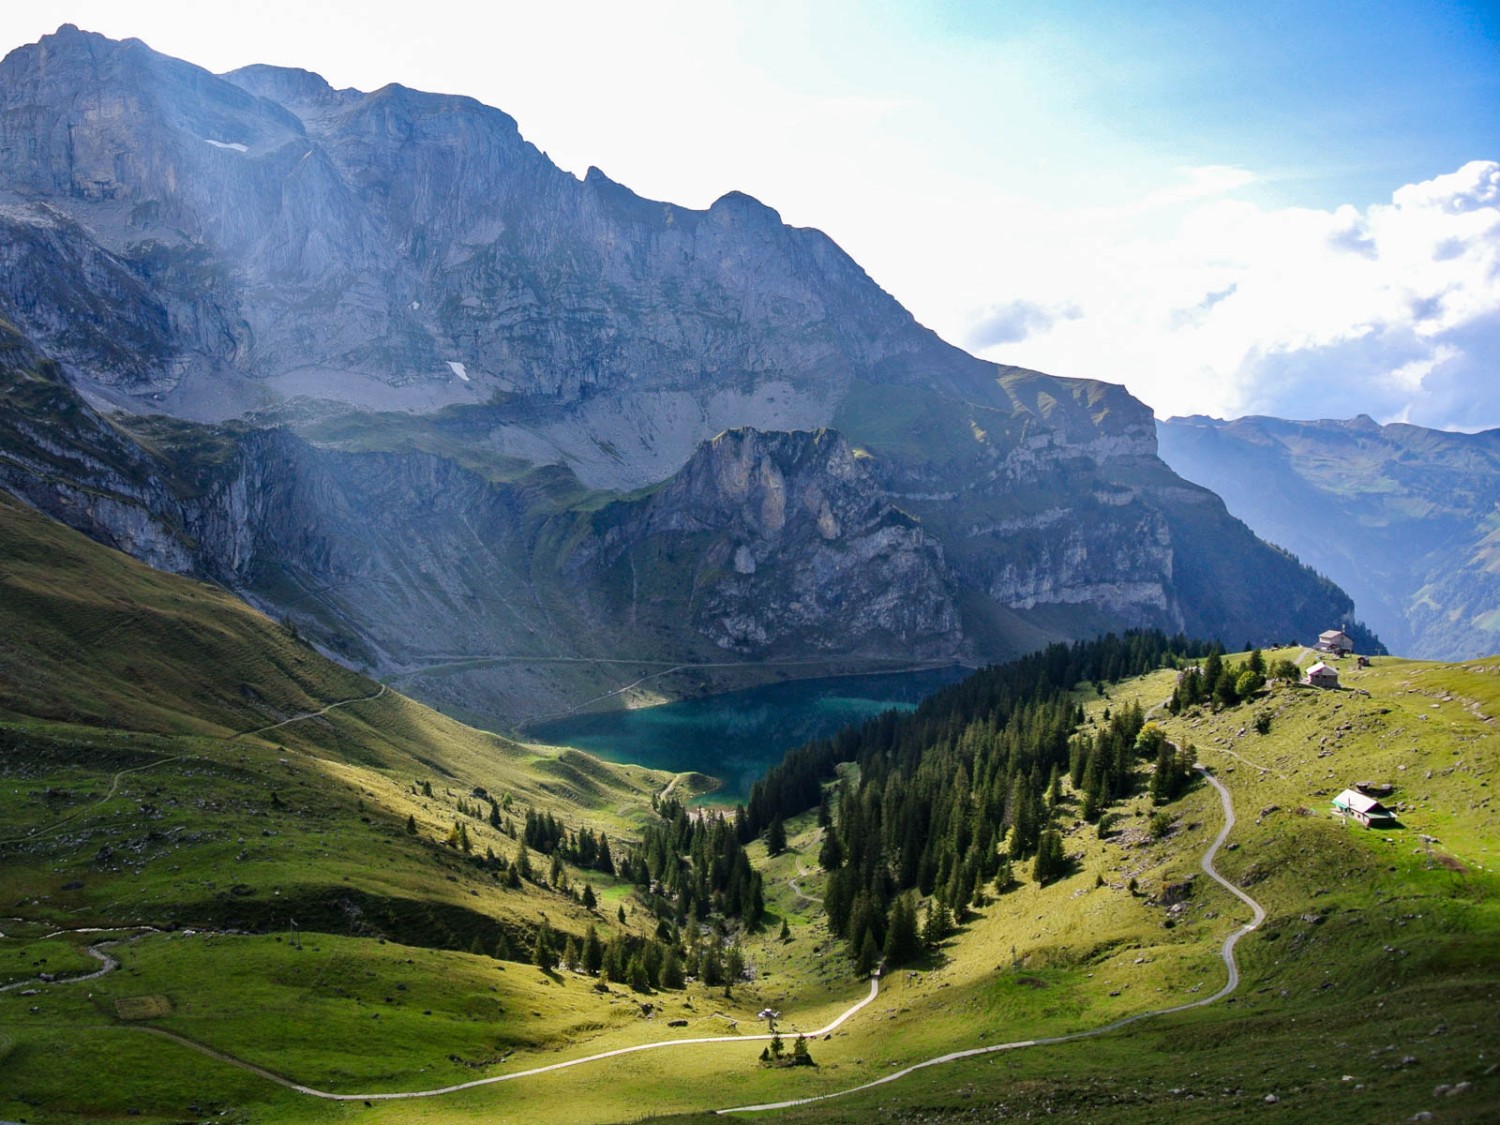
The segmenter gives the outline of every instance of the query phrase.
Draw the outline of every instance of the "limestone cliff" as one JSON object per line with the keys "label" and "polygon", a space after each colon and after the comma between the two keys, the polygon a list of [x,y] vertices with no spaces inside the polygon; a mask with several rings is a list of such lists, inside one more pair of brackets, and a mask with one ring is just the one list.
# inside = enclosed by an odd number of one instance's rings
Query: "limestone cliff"
{"label": "limestone cliff", "polygon": [[590,587],[616,591],[615,612],[635,621],[642,617],[640,570],[650,567],[651,616],[667,620],[679,612],[719,647],[746,654],[836,652],[886,654],[895,651],[925,658],[960,655],[963,634],[952,581],[940,545],[916,520],[886,499],[841,435],[828,431],[767,434],[740,428],[706,442],[678,474],[644,499],[614,503],[590,520],[594,532],[565,563],[569,571]]}
{"label": "limestone cliff", "polygon": [[11,348],[0,415],[0,486],[148,562],[228,584],[345,659],[395,677],[425,697],[496,722],[533,697],[588,698],[569,668],[627,660],[710,666],[766,658],[1003,657],[1050,640],[1145,624],[1237,641],[1313,634],[1348,605],[1342,592],[1254,538],[1209,492],[1180,480],[1157,458],[1150,412],[1120,387],[983,363],[927,331],[821,232],[785,226],[773,210],[737,192],[700,211],[640,198],[595,169],[581,180],[555,167],[505,114],[469,99],[402,89],[336,90],[312,73],[258,66],[219,76],[148,49],[67,27],[0,60],[0,331]]}

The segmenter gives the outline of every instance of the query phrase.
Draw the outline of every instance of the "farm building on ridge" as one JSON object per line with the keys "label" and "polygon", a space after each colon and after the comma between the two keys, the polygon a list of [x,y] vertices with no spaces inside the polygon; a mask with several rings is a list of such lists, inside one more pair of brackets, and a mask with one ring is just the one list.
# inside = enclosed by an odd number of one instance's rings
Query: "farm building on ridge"
{"label": "farm building on ridge", "polygon": [[1368,827],[1385,827],[1395,825],[1396,821],[1394,814],[1375,799],[1351,789],[1346,789],[1332,799],[1335,812],[1353,818]]}
{"label": "farm building on ridge", "polygon": [[1305,685],[1329,689],[1336,689],[1340,686],[1339,677],[1337,670],[1320,661],[1308,669],[1302,681]]}
{"label": "farm building on ridge", "polygon": [[1340,630],[1329,630],[1320,634],[1317,644],[1314,646],[1316,650],[1340,656],[1352,653],[1354,649],[1354,643],[1351,637]]}

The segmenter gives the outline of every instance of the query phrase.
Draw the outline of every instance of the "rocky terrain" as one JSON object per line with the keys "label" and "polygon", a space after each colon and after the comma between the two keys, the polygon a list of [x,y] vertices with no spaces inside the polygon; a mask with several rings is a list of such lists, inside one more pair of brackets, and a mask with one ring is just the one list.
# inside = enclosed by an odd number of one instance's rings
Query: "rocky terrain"
{"label": "rocky terrain", "polygon": [[1182,475],[1214,489],[1258,534],[1283,545],[1323,573],[1331,575],[1354,596],[1362,614],[1392,650],[1426,659],[1459,660],[1492,653],[1500,646],[1500,581],[1497,576],[1500,523],[1500,430],[1471,434],[1437,431],[1407,424],[1378,425],[1369,417],[1301,422],[1254,416],[1228,422],[1196,416],[1172,419],[1158,426],[1163,457]]}
{"label": "rocky terrain", "polygon": [[938,340],[819,231],[786,227],[771,208],[733,192],[701,212],[643,199],[594,170],[581,180],[553,166],[503,113],[468,99],[402,89],[335,90],[311,73],[255,66],[220,77],[150,50],[66,27],[0,61],[0,313],[6,324],[4,487],[92,535],[159,566],[225,583],[343,659],[487,722],[507,722],[538,699],[573,705],[641,673],[597,661],[717,664],[775,659],[996,659],[1054,639],[1141,625],[1241,641],[1310,636],[1351,613],[1344,593],[1257,539],[1208,491],[1177,478],[1157,456],[1150,412],[1118,387],[986,364]]}

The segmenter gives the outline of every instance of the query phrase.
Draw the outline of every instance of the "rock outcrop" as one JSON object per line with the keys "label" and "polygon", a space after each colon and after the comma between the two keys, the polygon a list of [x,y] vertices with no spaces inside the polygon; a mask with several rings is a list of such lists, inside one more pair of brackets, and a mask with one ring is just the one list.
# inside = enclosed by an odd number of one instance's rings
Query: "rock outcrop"
{"label": "rock outcrop", "polygon": [[344,659],[396,677],[417,693],[493,723],[514,714],[518,698],[575,691],[564,671],[601,658],[710,665],[767,658],[1001,658],[1054,639],[1146,624],[1238,641],[1310,635],[1349,607],[1344,594],[1253,537],[1210,492],[1179,479],[1157,458],[1151,413],[1119,387],[987,364],[937,339],[819,231],[787,227],[770,207],[733,192],[701,212],[641,198],[594,169],[581,180],[553,166],[505,114],[469,99],[403,89],[335,90],[313,73],[258,66],[218,76],[148,49],[66,27],[0,61],[0,326],[7,347],[0,484],[71,524],[157,565],[225,582]]}
{"label": "rock outcrop", "polygon": [[955,584],[944,563],[942,547],[918,522],[886,499],[841,435],[828,431],[765,434],[743,429],[726,432],[705,443],[678,474],[644,499],[613,503],[590,521],[596,532],[565,563],[570,574],[587,577],[590,588],[630,590],[630,601],[613,606],[615,613],[636,621],[641,616],[639,570],[649,564],[654,619],[681,615],[720,648],[753,655],[836,652],[881,655],[895,651],[922,658],[961,656],[963,638]]}

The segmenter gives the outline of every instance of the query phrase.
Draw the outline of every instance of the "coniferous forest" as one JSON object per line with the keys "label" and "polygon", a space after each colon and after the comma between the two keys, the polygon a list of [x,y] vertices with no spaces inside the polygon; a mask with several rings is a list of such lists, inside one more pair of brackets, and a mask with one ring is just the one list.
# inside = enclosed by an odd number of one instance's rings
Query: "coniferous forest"
{"label": "coniferous forest", "polygon": [[[1104,684],[1219,652],[1216,647],[1154,632],[1135,632],[1058,645],[1010,663],[987,668],[931,697],[912,713],[886,713],[861,726],[793,750],[752,789],[745,824],[752,834],[818,805],[827,830],[820,860],[829,874],[825,899],[830,925],[847,943],[861,970],[909,959],[919,951],[915,896],[928,899],[921,938],[939,941],[986,888],[1004,892],[1013,882],[1016,865],[1029,863],[1032,876],[1045,883],[1067,872],[1061,834],[1053,825],[1064,776],[1083,797],[1084,819],[1097,821],[1108,804],[1135,791],[1143,762],[1155,763],[1162,777],[1152,782],[1162,800],[1179,793],[1187,780],[1187,764],[1145,726],[1139,707],[1118,708],[1098,730],[1080,731],[1083,714],[1072,693],[1081,684]],[[823,786],[838,775],[844,779],[829,796]]]}

